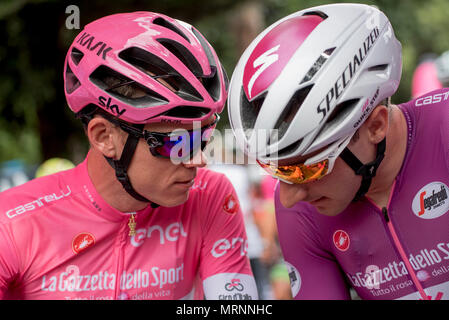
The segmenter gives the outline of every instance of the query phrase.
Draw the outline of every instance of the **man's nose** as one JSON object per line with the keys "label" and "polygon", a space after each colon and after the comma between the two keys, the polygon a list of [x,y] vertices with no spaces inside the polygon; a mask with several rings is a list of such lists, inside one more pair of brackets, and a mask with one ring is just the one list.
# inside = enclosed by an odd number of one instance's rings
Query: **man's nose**
{"label": "man's nose", "polygon": [[200,150],[199,149],[189,161],[183,163],[185,167],[189,168],[194,167],[205,167],[207,164],[207,157],[203,151]]}
{"label": "man's nose", "polygon": [[308,192],[305,184],[290,184],[280,181],[280,200],[283,206],[287,208],[290,208],[296,204],[297,202],[302,201],[307,198]]}

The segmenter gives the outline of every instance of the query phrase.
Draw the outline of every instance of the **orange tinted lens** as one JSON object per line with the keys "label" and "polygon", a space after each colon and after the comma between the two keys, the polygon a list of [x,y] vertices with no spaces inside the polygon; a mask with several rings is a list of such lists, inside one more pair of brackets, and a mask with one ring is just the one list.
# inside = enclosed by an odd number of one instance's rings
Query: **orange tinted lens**
{"label": "orange tinted lens", "polygon": [[273,164],[266,164],[258,161],[259,164],[271,175],[286,181],[298,184],[309,182],[320,179],[326,175],[328,171],[328,161],[327,159],[320,162],[311,165],[297,164],[293,165],[277,166]]}

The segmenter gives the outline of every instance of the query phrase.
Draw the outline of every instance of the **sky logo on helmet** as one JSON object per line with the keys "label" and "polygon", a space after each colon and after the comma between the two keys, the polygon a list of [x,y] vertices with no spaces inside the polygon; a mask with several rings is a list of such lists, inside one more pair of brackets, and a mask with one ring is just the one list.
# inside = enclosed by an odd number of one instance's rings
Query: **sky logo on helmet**
{"label": "sky logo on helmet", "polygon": [[322,114],[322,118],[321,122],[323,121],[330,110],[335,104],[339,97],[342,96],[345,90],[346,89],[356,73],[358,72],[362,63],[365,59],[371,49],[378,38],[380,34],[379,30],[376,26],[365,39],[362,44],[358,49],[353,55],[351,59],[343,71],[317,107],[317,112]]}
{"label": "sky logo on helmet", "polygon": [[119,105],[113,104],[111,106],[111,101],[112,101],[110,97],[107,99],[106,97],[100,96],[98,99],[100,105],[118,116],[119,116],[123,115],[126,111],[126,109],[124,109],[120,110],[118,106]]}
{"label": "sky logo on helmet", "polygon": [[97,56],[101,56],[104,61],[106,58],[106,54],[113,49],[105,43],[101,41],[99,41],[95,42],[95,37],[85,32],[84,32],[76,42],[80,44],[81,46],[85,47],[91,51],[98,49],[97,53]]}
{"label": "sky logo on helmet", "polygon": [[449,211],[448,191],[448,187],[444,183],[440,182],[433,182],[428,184],[418,191],[413,200],[412,205],[412,210],[417,217],[424,219],[434,219],[439,217],[443,215]]}

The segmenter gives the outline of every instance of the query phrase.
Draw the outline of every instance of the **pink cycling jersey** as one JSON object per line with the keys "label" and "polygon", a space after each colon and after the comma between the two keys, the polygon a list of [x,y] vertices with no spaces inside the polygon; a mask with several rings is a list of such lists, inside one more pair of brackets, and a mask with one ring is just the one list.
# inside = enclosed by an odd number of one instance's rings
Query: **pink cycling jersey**
{"label": "pink cycling jersey", "polygon": [[353,287],[361,299],[449,299],[449,138],[449,89],[440,89],[398,106],[406,118],[408,137],[406,156],[395,182],[387,208],[379,208],[367,196],[358,202],[350,204],[345,210],[335,217],[321,215],[308,203],[300,202],[288,210],[279,202],[279,187],[275,193],[276,211],[280,242],[290,275],[293,296],[297,299],[350,299],[349,286]]}
{"label": "pink cycling jersey", "polygon": [[[189,299],[205,297],[209,299],[257,299],[256,287],[247,256],[247,241],[242,216],[234,189],[228,180],[221,174],[204,169],[199,169],[187,203],[171,208],[160,207],[155,209],[150,207],[134,213],[123,213],[109,206],[96,191],[89,177],[86,160],[74,169],[34,180],[26,184],[0,193],[0,299]],[[132,215],[136,224],[134,237],[129,234]]]}

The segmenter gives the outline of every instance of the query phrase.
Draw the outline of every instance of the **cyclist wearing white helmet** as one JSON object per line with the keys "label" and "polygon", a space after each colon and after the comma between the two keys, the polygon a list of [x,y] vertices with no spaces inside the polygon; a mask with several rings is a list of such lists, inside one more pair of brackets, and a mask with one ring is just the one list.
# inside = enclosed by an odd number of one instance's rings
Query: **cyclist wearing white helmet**
{"label": "cyclist wearing white helmet", "polygon": [[202,151],[209,139],[223,109],[227,94],[226,75],[214,50],[200,32],[188,24],[161,14],[146,12],[135,12],[108,16],[88,24],[69,48],[64,69],[65,92],[69,106],[83,122],[91,147],[86,160],[75,168],[36,179],[20,187],[10,189],[0,195],[0,299],[188,299],[204,297],[210,299],[257,299],[257,290],[246,253],[246,235],[236,193],[225,176],[205,169],[206,160]]}
{"label": "cyclist wearing white helmet", "polygon": [[276,212],[280,242],[289,271],[293,295],[297,299],[349,299],[349,286],[354,287],[360,297],[367,299],[434,299],[449,298],[449,273],[438,271],[449,257],[448,236],[445,227],[449,221],[449,202],[447,198],[449,179],[449,126],[448,89],[442,89],[401,105],[390,105],[390,98],[398,88],[401,75],[401,47],[386,16],[376,8],[360,4],[332,4],[302,10],[277,21],[256,37],[243,54],[236,67],[230,85],[229,109],[231,125],[241,147],[269,173],[280,180],[275,192]]}

